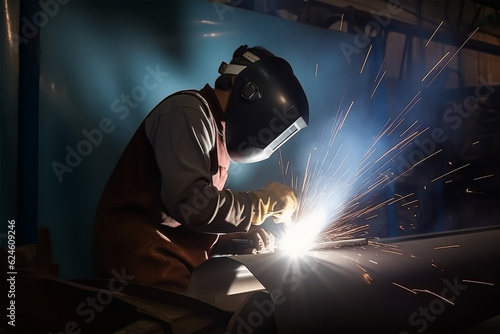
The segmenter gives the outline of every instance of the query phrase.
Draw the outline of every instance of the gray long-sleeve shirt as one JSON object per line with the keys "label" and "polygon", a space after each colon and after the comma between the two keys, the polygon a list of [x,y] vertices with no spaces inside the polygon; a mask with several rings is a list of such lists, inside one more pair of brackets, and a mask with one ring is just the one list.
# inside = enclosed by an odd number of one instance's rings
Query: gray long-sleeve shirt
{"label": "gray long-sleeve shirt", "polygon": [[125,268],[133,274],[138,282],[167,286],[169,281],[186,282],[186,276],[173,263],[180,261],[190,270],[207,259],[212,247],[217,240],[217,234],[248,231],[254,214],[253,210],[259,205],[257,195],[252,192],[233,192],[224,188],[230,161],[225,145],[223,113],[213,89],[207,85],[193,96],[193,92],[173,95],[162,101],[141,124],[122,154],[102,194],[95,216],[93,248],[96,271],[104,276],[117,268]]}
{"label": "gray long-sleeve shirt", "polygon": [[[156,160],[161,176],[161,199],[169,216],[179,224],[183,224],[195,231],[209,233],[222,233],[247,231],[250,225],[252,210],[251,196],[246,192],[234,192],[223,188],[227,177],[229,162],[224,140],[224,124],[220,107],[212,90],[205,87],[202,91],[206,98],[194,91],[177,94],[166,99],[153,110],[145,121],[145,131],[149,142],[153,148]],[[168,225],[175,226],[175,222],[169,221]],[[214,115],[221,116],[218,121]]]}

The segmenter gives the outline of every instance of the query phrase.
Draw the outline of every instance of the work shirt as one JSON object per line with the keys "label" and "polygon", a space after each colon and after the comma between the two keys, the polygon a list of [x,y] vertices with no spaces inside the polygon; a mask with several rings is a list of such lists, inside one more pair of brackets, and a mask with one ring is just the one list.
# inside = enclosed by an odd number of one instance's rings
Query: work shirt
{"label": "work shirt", "polygon": [[93,247],[95,268],[99,276],[110,276],[113,270],[123,270],[137,282],[154,285],[175,291],[185,291],[193,268],[207,260],[219,234],[249,231],[255,199],[250,192],[235,192],[224,188],[230,161],[224,140],[225,128],[224,115],[214,91],[207,84],[201,91],[184,91],[171,95],[158,104],[140,125],[122,154],[102,194],[96,214]]}

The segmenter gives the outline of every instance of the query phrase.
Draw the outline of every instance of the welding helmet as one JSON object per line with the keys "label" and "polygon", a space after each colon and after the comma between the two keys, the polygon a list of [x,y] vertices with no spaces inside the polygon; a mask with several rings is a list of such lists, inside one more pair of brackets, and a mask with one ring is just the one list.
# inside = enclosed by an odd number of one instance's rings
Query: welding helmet
{"label": "welding helmet", "polygon": [[309,111],[308,102],[304,90],[295,76],[289,63],[284,59],[274,56],[269,56],[262,59],[246,49],[248,48],[245,44],[235,51],[234,57],[242,56],[248,60],[250,65],[227,64],[222,62],[218,73],[236,75],[225,111],[226,121],[226,145],[231,160],[238,163],[249,163],[261,161],[266,159],[283,144],[301,129],[307,126],[309,119]]}

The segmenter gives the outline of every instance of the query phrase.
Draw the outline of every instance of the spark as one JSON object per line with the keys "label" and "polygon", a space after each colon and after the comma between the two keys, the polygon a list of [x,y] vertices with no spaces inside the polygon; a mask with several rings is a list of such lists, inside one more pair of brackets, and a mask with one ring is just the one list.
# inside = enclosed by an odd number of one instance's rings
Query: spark
{"label": "spark", "polygon": [[472,37],[478,30],[479,28],[478,26],[468,37],[465,41],[455,52],[446,63],[427,85],[428,86],[432,83],[447,66],[451,61]]}
{"label": "spark", "polygon": [[393,282],[392,283],[392,284],[398,287],[410,292],[414,294],[417,294],[417,292],[413,291],[413,290],[406,287],[397,283]]}
{"label": "spark", "polygon": [[373,207],[369,208],[366,210],[362,212],[358,215],[358,217],[362,216],[384,206],[394,198],[391,198]]}
{"label": "spark", "polygon": [[426,157],[413,165],[412,166],[411,168],[413,168],[418,165],[424,162],[428,159],[441,152],[442,152],[442,149],[440,149]]}
{"label": "spark", "polygon": [[390,43],[386,53],[384,56],[384,58],[380,66],[377,74],[374,80],[375,83],[381,72],[387,58],[388,53],[389,54],[392,47],[392,43]]}
{"label": "spark", "polygon": [[[368,187],[368,191],[370,191],[382,184],[389,178],[388,176],[384,176],[384,178],[380,180]],[[384,204],[380,204],[377,208],[384,206],[387,203],[382,203]]]}
{"label": "spark", "polygon": [[403,139],[398,143],[392,147],[385,153],[379,158],[374,162],[376,163],[378,162],[392,151],[403,148],[407,144],[411,144],[416,137],[420,136],[426,132],[429,128],[428,127],[423,130],[424,131],[419,132],[415,132]]}
{"label": "spark", "polygon": [[370,44],[370,46],[368,50],[365,58],[360,71],[360,74],[362,74],[364,67],[368,58],[372,48],[372,44]]}
{"label": "spark", "polygon": [[358,264],[356,264],[363,272],[367,273],[367,272],[363,267]]}
{"label": "spark", "polygon": [[351,260],[354,262],[359,263],[359,262],[358,260],[348,256],[344,254],[343,257],[344,258]]}
{"label": "spark", "polygon": [[492,174],[488,174],[490,175],[480,176],[482,177],[477,177],[473,179],[475,181],[483,179],[493,177],[494,175]]}
{"label": "spark", "polygon": [[[376,150],[376,148],[370,148],[366,153],[365,155],[356,166],[358,168],[364,164],[366,160],[370,158]],[[366,166],[367,168],[368,167],[370,166],[369,162],[365,164],[365,167],[364,167],[360,168],[360,170],[354,175],[359,175]],[[375,163],[376,164],[377,160]]]}
{"label": "spark", "polygon": [[310,163],[311,158],[311,154],[309,154],[308,160],[307,162],[305,171],[304,175],[304,179],[302,185],[301,192],[304,193],[306,184],[308,180],[308,175]]}
{"label": "spark", "polygon": [[[413,101],[417,101],[418,102],[420,98],[419,95],[420,95],[422,91],[420,89],[415,95],[408,103],[403,109],[400,113],[396,118],[393,123],[395,123],[399,118],[403,118],[411,109],[417,103]],[[412,106],[411,108],[408,106]]]}
{"label": "spark", "polygon": [[423,98],[419,97],[413,102],[412,103],[408,109],[405,114],[407,114],[419,101]]}
{"label": "spark", "polygon": [[467,280],[463,279],[462,282],[467,283],[472,283],[486,285],[490,286],[494,286],[496,284],[487,282],[472,280]]}
{"label": "spark", "polygon": [[409,112],[421,99],[419,96],[421,92],[421,90],[420,89],[415,95],[402,110],[398,115],[392,122],[392,123],[388,125],[386,131],[385,129],[381,135],[382,136],[392,128],[393,128],[395,123],[397,123],[396,127],[399,126],[400,122],[399,124],[400,119],[405,117]]}
{"label": "spark", "polygon": [[340,130],[342,129],[346,119],[349,114],[350,111],[354,103],[354,101],[352,101],[350,105],[342,122],[339,129]]}
{"label": "spark", "polygon": [[[325,128],[321,134],[321,144],[314,147],[313,152],[308,154],[303,174],[296,176],[290,162],[285,163],[280,151],[279,163],[284,180],[288,180],[292,187],[296,189],[299,200],[299,206],[290,225],[285,225],[284,240],[295,235],[300,241],[290,244],[296,254],[312,249],[311,245],[317,244],[321,240],[333,241],[351,239],[357,235],[368,233],[369,225],[359,225],[360,220],[368,221],[379,216],[376,211],[409,198],[413,193],[403,196],[388,198],[380,196],[378,201],[374,191],[381,189],[406,175],[414,168],[440,153],[442,148],[415,163],[405,171],[396,175],[390,163],[419,137],[428,132],[430,127],[424,128],[418,120],[402,130],[404,122],[410,118],[405,116],[422,100],[422,89],[417,92],[395,118],[389,118],[372,140],[372,142],[355,164],[351,161],[355,155],[347,144],[337,142],[341,130],[345,129],[360,102],[346,98],[347,85],[343,92],[330,130]],[[374,80],[376,84],[369,98],[373,98],[387,72],[383,66],[389,55],[390,45]],[[397,247],[369,242],[373,247],[377,247],[382,252],[403,255]],[[443,67],[444,69],[463,46],[450,58],[450,51],[437,62],[424,79],[448,58]],[[393,139],[393,133],[397,139],[395,144],[388,149],[380,150],[379,143],[384,143],[386,137]],[[372,51],[372,45],[370,45],[360,70],[362,74]],[[433,182],[467,166],[466,165],[432,180]],[[420,200],[412,200],[400,206],[408,206],[418,203]],[[316,63],[315,76],[318,75],[319,64]],[[301,250],[297,246],[302,244],[309,244]],[[321,217],[314,216],[318,211],[322,211]],[[304,242],[306,233],[308,241]]]}
{"label": "spark", "polygon": [[425,47],[427,47],[430,42],[441,26],[442,26],[443,22],[442,20],[441,22],[435,30],[427,42],[426,41]]}
{"label": "spark", "polygon": [[482,192],[470,190],[467,188],[466,191],[466,193],[474,194],[472,193],[477,194],[486,195],[486,193],[484,192]]}
{"label": "spark", "polygon": [[[331,148],[340,130],[337,124],[336,125],[337,121],[340,121],[340,117],[335,119],[335,122],[332,127],[331,132],[332,135],[330,141],[327,146]],[[341,107],[343,103],[346,92],[347,89],[345,88],[344,90],[337,109],[337,114],[341,115]]]}
{"label": "spark", "polygon": [[343,165],[349,155],[346,155],[343,160],[334,173],[333,176],[335,176],[339,170]]}
{"label": "spark", "polygon": [[404,118],[402,118],[399,122],[387,136],[390,136],[396,129],[404,120]]}
{"label": "spark", "polygon": [[431,183],[446,176],[451,174],[461,169],[468,167],[471,164],[469,163],[465,165],[455,169],[449,172],[444,174],[444,175],[438,177],[431,180]]}
{"label": "spark", "polygon": [[375,261],[371,260],[368,261],[374,264],[378,265],[379,264]]}
{"label": "spark", "polygon": [[389,206],[395,203],[404,199],[413,195],[415,194],[413,193],[411,193],[398,199],[388,204],[388,206]]}
{"label": "spark", "polygon": [[397,148],[401,149],[409,145],[413,142],[416,137],[420,136],[426,132],[429,128],[428,126],[427,128],[422,131],[416,131],[401,141],[396,145],[395,145],[394,149]]}
{"label": "spark", "polygon": [[322,242],[325,241],[330,241],[351,239],[355,236],[366,230],[368,227],[368,225],[358,226],[353,226],[345,223],[332,224],[329,226],[319,234],[317,240]]}
{"label": "spark", "polygon": [[280,168],[282,177],[282,181],[285,182],[285,176],[286,174],[284,166],[282,152],[281,148],[278,149],[279,157],[278,164]]}
{"label": "spark", "polygon": [[363,277],[365,281],[367,284],[371,285],[371,281],[373,280],[368,273],[364,273],[366,274],[363,274]]}
{"label": "spark", "polygon": [[342,14],[341,17],[341,19],[339,31],[342,31],[343,24],[344,14]]}
{"label": "spark", "polygon": [[386,247],[396,249],[400,248],[396,245],[383,243],[376,242],[374,241],[370,241],[369,244],[370,244],[377,247]]}
{"label": "spark", "polygon": [[318,71],[318,63],[316,63],[315,70],[315,77],[317,77]]}
{"label": "spark", "polygon": [[454,244],[456,245],[452,245],[442,246],[436,247],[433,249],[437,250],[442,249],[453,248],[457,248],[461,246],[458,244]]}
{"label": "spark", "polygon": [[402,253],[393,251],[380,249],[381,252],[389,253],[402,256],[404,254]]}
{"label": "spark", "polygon": [[416,121],[409,126],[404,132],[400,134],[400,138],[401,137],[408,131],[409,131],[409,129],[413,127],[418,121],[417,119]]}
{"label": "spark", "polygon": [[421,81],[423,82],[438,65],[448,56],[450,52],[447,52],[431,69],[429,71],[422,79]]}
{"label": "spark", "polygon": [[417,292],[421,292],[430,294],[439,298],[448,303],[452,305],[454,305],[455,304],[451,301],[447,299],[442,296],[431,291],[426,289],[413,289],[413,291]]}
{"label": "spark", "polygon": [[380,79],[376,85],[370,97],[370,98],[374,98],[373,97],[380,84],[386,73],[386,71],[384,71]]}
{"label": "spark", "polygon": [[419,201],[417,198],[416,200],[415,200],[405,203],[402,204],[401,207],[405,206],[410,205]]}
{"label": "spark", "polygon": [[417,166],[424,162],[428,159],[441,152],[443,150],[441,149],[428,156],[418,162],[414,164],[409,168],[405,171],[400,174],[395,178],[394,178],[392,182],[394,182],[401,177],[402,177],[407,173]]}

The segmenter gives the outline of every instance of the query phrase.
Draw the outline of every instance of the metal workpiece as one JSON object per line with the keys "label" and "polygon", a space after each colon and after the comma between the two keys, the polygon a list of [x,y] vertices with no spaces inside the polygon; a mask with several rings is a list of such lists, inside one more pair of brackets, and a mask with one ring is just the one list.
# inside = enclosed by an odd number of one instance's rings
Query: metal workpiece
{"label": "metal workpiece", "polygon": [[336,240],[338,241],[325,242],[317,243],[312,250],[317,251],[321,250],[336,249],[343,247],[350,247],[367,245],[369,243],[368,242],[367,238],[355,238],[357,239]]}
{"label": "metal workpiece", "polygon": [[[500,228],[465,231],[404,239],[359,241],[352,246],[311,251],[301,256],[291,256],[285,252],[225,257],[211,259],[194,271],[188,295],[234,313],[228,331],[236,333],[269,332],[269,319],[274,319],[278,333],[418,333],[463,331],[498,315],[500,308],[500,293],[499,248]],[[261,293],[267,293],[267,300]]]}

